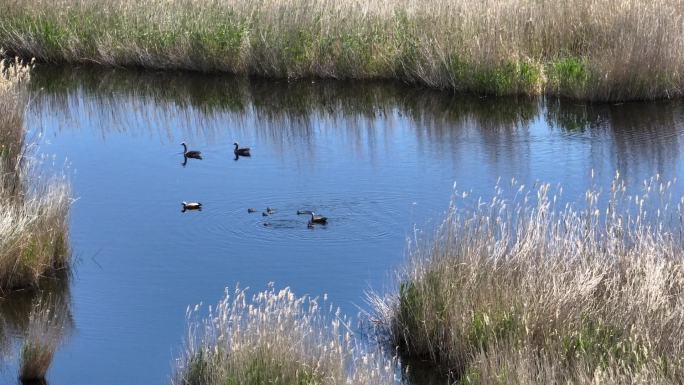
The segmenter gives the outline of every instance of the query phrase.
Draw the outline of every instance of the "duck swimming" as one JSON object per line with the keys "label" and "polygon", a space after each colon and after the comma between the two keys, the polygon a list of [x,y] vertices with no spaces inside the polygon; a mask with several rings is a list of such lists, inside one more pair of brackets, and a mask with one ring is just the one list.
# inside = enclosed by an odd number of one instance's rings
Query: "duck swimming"
{"label": "duck swimming", "polygon": [[189,151],[187,150],[187,146],[185,142],[183,142],[180,144],[184,147],[184,151],[183,154],[185,158],[191,158],[198,159],[202,159],[201,152],[199,151]]}
{"label": "duck swimming", "polygon": [[244,148],[240,148],[238,143],[236,141],[234,144],[235,148],[234,149],[234,154],[237,156],[251,156],[250,153],[250,148],[246,147]]}
{"label": "duck swimming", "polygon": [[183,207],[182,212],[184,212],[187,210],[201,210],[202,208],[202,204],[198,202],[189,202],[183,201],[182,204]]}
{"label": "duck swimming", "polygon": [[309,223],[312,224],[327,224],[327,217],[317,215],[313,212],[311,212],[311,219]]}
{"label": "duck swimming", "polygon": [[249,213],[255,213],[257,210],[253,208],[248,208],[247,211]]}

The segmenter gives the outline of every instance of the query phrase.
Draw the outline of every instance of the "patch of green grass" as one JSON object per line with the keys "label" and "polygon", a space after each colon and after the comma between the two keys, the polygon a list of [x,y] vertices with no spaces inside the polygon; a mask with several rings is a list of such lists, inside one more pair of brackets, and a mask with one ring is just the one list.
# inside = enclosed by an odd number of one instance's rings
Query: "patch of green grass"
{"label": "patch of green grass", "polygon": [[565,96],[572,96],[576,97],[584,93],[589,84],[590,74],[588,67],[588,63],[582,59],[574,57],[570,57],[553,61],[548,66],[548,75],[549,79],[548,84],[552,93]]}
{"label": "patch of green grass", "polygon": [[584,362],[590,362],[605,368],[617,364],[627,369],[634,370],[644,363],[647,357],[647,351],[646,347],[637,342],[632,336],[626,335],[618,329],[598,321],[586,320],[579,329],[561,338],[562,354],[567,363],[571,364],[581,358]]}

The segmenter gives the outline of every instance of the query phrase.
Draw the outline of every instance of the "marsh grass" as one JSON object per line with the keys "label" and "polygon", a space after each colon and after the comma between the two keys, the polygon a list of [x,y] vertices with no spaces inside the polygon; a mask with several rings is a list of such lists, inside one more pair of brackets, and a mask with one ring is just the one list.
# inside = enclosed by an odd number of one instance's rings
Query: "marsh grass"
{"label": "marsh grass", "polygon": [[31,65],[16,61],[11,62],[3,61],[0,65],[0,266],[0,289],[4,290],[36,285],[42,276],[51,275],[68,266],[70,257],[68,246],[68,214],[71,201],[68,183],[62,177],[49,175],[40,169],[40,161],[25,142],[25,132],[23,117],[28,101],[27,83],[30,79]]}
{"label": "marsh grass", "polygon": [[508,188],[498,186],[494,198],[488,201],[471,199],[465,194],[456,196],[446,218],[431,239],[413,243],[409,267],[401,274],[398,293],[384,298],[374,297],[380,334],[389,338],[409,364],[413,360],[427,361],[447,372],[460,384],[564,384],[681,383],[684,378],[684,246],[682,236],[683,201],[670,199],[670,184],[656,177],[644,183],[640,191],[630,193],[621,179],[617,176],[608,192],[593,189],[586,192],[584,204],[561,204],[561,188],[543,184],[528,188],[514,183]]}
{"label": "marsh grass", "polygon": [[25,383],[34,382],[44,380],[55,353],[70,323],[69,303],[64,301],[58,297],[49,297],[35,303],[29,317],[27,330],[20,353],[19,379]]}
{"label": "marsh grass", "polygon": [[286,385],[321,385],[326,384],[387,385],[395,383],[395,363],[380,351],[372,352],[361,344],[351,331],[349,322],[340,316],[325,299],[295,296],[288,288],[276,292],[272,285],[268,290],[258,293],[250,299],[244,290],[236,290],[231,297],[228,292],[204,320],[197,319],[197,309],[187,312],[191,320],[185,350],[177,360],[172,383],[178,385],[259,385],[263,384]]}
{"label": "marsh grass", "polygon": [[684,0],[574,0],[562,2],[549,0],[490,0],[474,2],[465,0],[382,0],[368,3],[360,0],[158,0],[139,2],[128,0],[30,0],[5,2],[0,27],[0,44],[12,54],[37,58],[42,61],[205,71],[224,71],[239,74],[283,78],[326,77],[344,79],[395,79],[454,91],[499,94],[549,94],[596,100],[646,99],[681,96],[684,90]]}

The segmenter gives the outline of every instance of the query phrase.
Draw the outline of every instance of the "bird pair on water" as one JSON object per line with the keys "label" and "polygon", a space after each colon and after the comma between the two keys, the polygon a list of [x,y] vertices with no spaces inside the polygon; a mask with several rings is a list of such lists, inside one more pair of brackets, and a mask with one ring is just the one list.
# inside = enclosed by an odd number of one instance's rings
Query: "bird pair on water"
{"label": "bird pair on water", "polygon": [[[184,148],[183,156],[186,158],[202,159],[201,152],[193,150],[188,151],[186,143],[182,142],[181,144]],[[237,156],[250,156],[250,148],[246,147],[240,148],[238,143],[236,141],[234,144],[235,148],[234,149],[234,154]]]}

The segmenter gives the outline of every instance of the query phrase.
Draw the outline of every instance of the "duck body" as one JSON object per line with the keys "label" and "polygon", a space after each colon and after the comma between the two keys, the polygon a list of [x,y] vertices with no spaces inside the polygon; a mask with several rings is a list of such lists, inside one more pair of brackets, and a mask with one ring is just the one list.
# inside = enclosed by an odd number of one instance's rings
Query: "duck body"
{"label": "duck body", "polygon": [[312,224],[327,224],[327,217],[317,215],[313,212],[311,212],[311,218],[309,223]]}
{"label": "duck body", "polygon": [[255,213],[257,210],[253,208],[248,208],[247,211],[249,213]]}
{"label": "duck body", "polygon": [[184,151],[183,154],[185,158],[191,158],[198,159],[202,159],[201,152],[199,151],[193,151],[195,150],[189,151],[187,150],[187,146],[185,142],[183,142],[180,144],[184,147]]}
{"label": "duck body", "polygon": [[187,202],[183,201],[182,204],[183,208],[183,212],[187,210],[201,210],[202,208],[202,204],[198,202]]}
{"label": "duck body", "polygon": [[236,141],[234,144],[235,148],[234,149],[234,154],[237,156],[251,156],[250,153],[250,148],[246,147],[244,148],[240,148],[238,143]]}

